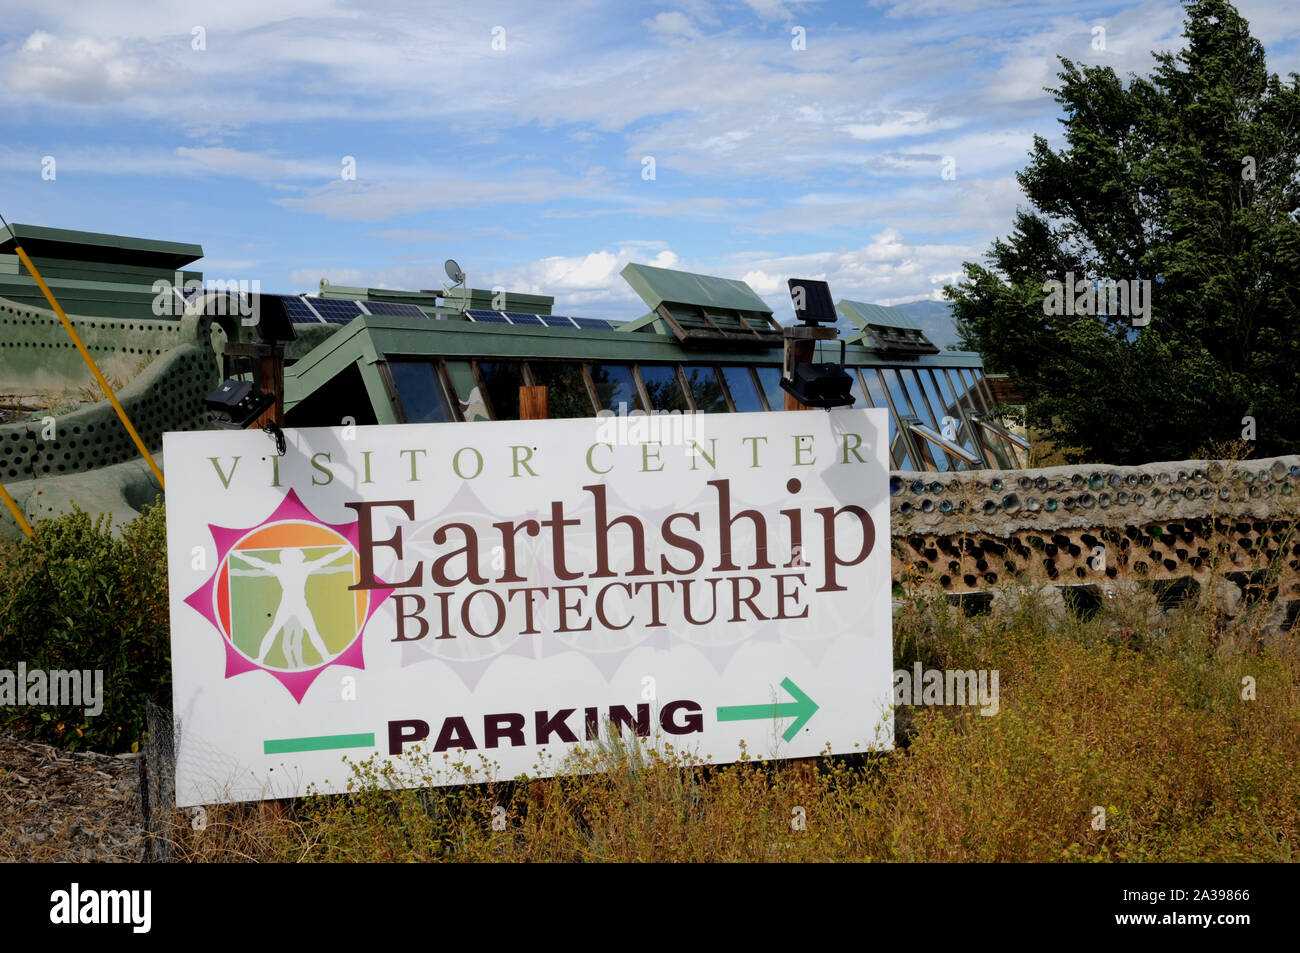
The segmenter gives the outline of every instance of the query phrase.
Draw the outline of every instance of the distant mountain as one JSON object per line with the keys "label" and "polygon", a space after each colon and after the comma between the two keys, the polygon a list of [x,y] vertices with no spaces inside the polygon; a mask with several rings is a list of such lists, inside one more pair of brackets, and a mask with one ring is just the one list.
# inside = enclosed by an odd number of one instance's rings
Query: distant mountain
{"label": "distant mountain", "polygon": [[946,301],[920,300],[894,306],[904,312],[923,329],[929,339],[942,350],[958,344],[958,336],[952,316],[952,303]]}

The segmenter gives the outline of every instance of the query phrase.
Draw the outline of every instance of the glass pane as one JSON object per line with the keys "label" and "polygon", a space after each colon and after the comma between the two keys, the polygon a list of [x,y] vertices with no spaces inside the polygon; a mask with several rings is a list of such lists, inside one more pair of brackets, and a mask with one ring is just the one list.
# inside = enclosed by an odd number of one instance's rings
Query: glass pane
{"label": "glass pane", "polygon": [[[924,396],[918,381],[918,371],[910,369],[896,371],[904,383],[914,411],[923,423],[935,431],[939,431],[940,426]],[[942,448],[914,433],[914,444],[920,453],[928,452],[937,470],[946,471],[951,468],[950,460]]]}
{"label": "glass pane", "polygon": [[851,367],[846,368],[851,381],[851,394],[854,399],[853,407],[860,408],[868,406],[864,398],[859,375],[856,373],[856,369]]}
{"label": "glass pane", "polygon": [[874,368],[861,368],[861,375],[865,380],[871,406],[885,409],[888,417],[888,435],[891,445],[896,435],[897,423],[891,410],[878,374]]}
{"label": "glass pane", "polygon": [[780,386],[781,371],[779,367],[771,366],[760,366],[755,369],[770,409],[774,411],[784,410],[785,393]]}
{"label": "glass pane", "polygon": [[945,369],[939,368],[932,371],[940,393],[945,415],[959,417],[953,390]]}
{"label": "glass pane", "polygon": [[432,362],[396,361],[388,364],[407,422],[444,422],[454,420],[449,403],[437,374],[436,368]]}
{"label": "glass pane", "polygon": [[724,366],[721,370],[734,404],[738,412],[762,411],[764,408],[749,368],[744,367]]}
{"label": "glass pane", "polygon": [[985,411],[983,398],[975,392],[975,377],[967,368],[960,368],[954,371],[962,382],[963,400],[977,411]]}
{"label": "glass pane", "polygon": [[[931,369],[925,368],[918,368],[915,373],[920,382],[929,406],[933,412],[937,423],[935,429],[942,436],[947,436],[944,430],[945,417],[951,417],[951,433],[953,442],[960,444],[961,419],[954,413],[950,413],[935,386]],[[941,469],[965,469],[967,465],[964,460],[934,446],[936,458],[941,455],[946,458],[946,464],[939,464]]]}
{"label": "glass pane", "polygon": [[920,380],[924,394],[937,422],[936,430],[942,431],[945,416],[953,416],[952,427],[955,432],[960,421],[954,415],[950,415],[944,402],[941,398],[935,385],[929,369],[921,369],[916,370],[916,375]]}
{"label": "glass pane", "polygon": [[901,437],[895,441],[891,441],[891,465],[897,469],[902,470],[914,470],[918,469],[913,462],[907,449]]}
{"label": "glass pane", "polygon": [[982,371],[978,370],[972,370],[972,375],[976,383],[976,393],[987,409],[991,410],[994,405],[993,397],[989,392],[989,387],[988,382]]}
{"label": "glass pane", "polygon": [[675,365],[639,365],[640,374],[653,409],[667,411],[687,411],[689,408],[677,377]]}
{"label": "glass pane", "polygon": [[547,387],[547,413],[549,418],[555,419],[593,416],[594,412],[583,375],[581,364],[564,362],[542,362],[534,361],[529,364],[535,385]]}
{"label": "glass pane", "polygon": [[491,419],[474,378],[470,364],[466,362],[447,362],[446,366],[448,371],[462,417],[467,421]]}
{"label": "glass pane", "polygon": [[908,416],[913,414],[914,412],[903,390],[896,371],[892,369],[881,369],[880,372],[886,384],[890,398],[897,413],[901,416]]}
{"label": "glass pane", "polygon": [[964,410],[974,410],[976,409],[969,399],[966,385],[958,369],[948,369],[941,372],[948,378],[949,382]]}
{"label": "glass pane", "polygon": [[624,413],[634,410],[645,410],[636,388],[630,364],[591,364],[590,371],[600,405],[600,409],[620,413],[619,404],[627,405]]}
{"label": "glass pane", "polygon": [[[934,376],[941,394],[945,414],[955,418],[954,427],[958,438],[957,442],[970,452],[980,455],[974,442],[968,424],[963,423],[961,409],[955,398],[948,375],[945,369],[934,369]],[[965,465],[959,462],[957,467],[961,468]]]}
{"label": "glass pane", "polygon": [[[916,466],[909,454],[906,441],[899,429],[897,416],[889,401],[891,394],[898,401],[897,410],[899,414],[909,414],[910,410],[893,371],[888,369],[863,369],[863,375],[867,381],[868,390],[874,404],[887,410],[889,422],[889,439],[891,466],[901,470],[917,470]],[[888,396],[885,391],[885,385],[891,389]]]}
{"label": "glass pane", "polygon": [[730,411],[714,368],[706,366],[685,366],[684,371],[697,411],[704,413],[723,413]]}
{"label": "glass pane", "polygon": [[905,384],[914,411],[923,423],[936,430],[939,426],[922,395],[917,379],[916,372],[911,370],[903,370],[898,372]]}
{"label": "glass pane", "polygon": [[518,362],[478,362],[480,376],[487,391],[488,403],[496,420],[515,420],[519,418],[519,388],[522,383],[521,366]]}

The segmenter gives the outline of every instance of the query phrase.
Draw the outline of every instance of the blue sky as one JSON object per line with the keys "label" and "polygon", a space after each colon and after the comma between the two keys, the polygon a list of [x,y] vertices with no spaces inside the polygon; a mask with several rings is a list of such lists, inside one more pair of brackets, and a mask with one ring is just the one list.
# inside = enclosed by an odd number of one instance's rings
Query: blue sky
{"label": "blue sky", "polygon": [[[474,285],[556,295],[557,310],[626,319],[645,310],[617,273],[630,260],[745,279],[785,316],[787,276],[827,278],[835,296],[888,303],[932,297],[1008,229],[1021,193],[1014,179],[1036,132],[1059,144],[1058,109],[1043,87],[1054,84],[1058,55],[1127,72],[1149,72],[1152,49],[1179,49],[1183,10],[1174,0],[1073,4],[938,0],[856,2],[506,3],[445,4],[319,0],[93,3],[7,0],[0,35],[0,210],[11,221],[201,243],[207,278],[260,279],[264,291],[314,291],[322,275],[337,283],[412,288],[437,287],[445,258],[456,257]],[[1300,19],[1293,0],[1243,0],[1238,7],[1268,51],[1270,72],[1300,71]],[[54,157],[54,180],[41,178],[45,156]],[[355,158],[355,178],[344,178],[344,156]]]}

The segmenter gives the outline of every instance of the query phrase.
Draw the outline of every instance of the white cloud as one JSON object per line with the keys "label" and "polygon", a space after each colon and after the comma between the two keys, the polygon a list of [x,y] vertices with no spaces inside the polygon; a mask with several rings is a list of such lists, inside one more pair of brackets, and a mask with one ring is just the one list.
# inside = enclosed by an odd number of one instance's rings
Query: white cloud
{"label": "white cloud", "polygon": [[177,82],[177,71],[169,63],[141,55],[119,40],[83,36],[67,39],[37,30],[27,37],[18,51],[11,56],[3,72],[11,92],[44,98],[62,99],[79,104],[97,104],[124,100],[140,92],[167,88]]}
{"label": "white cloud", "polygon": [[341,166],[337,160],[333,162],[287,159],[268,152],[256,153],[225,147],[207,147],[201,148],[179,147],[175,150],[178,156],[191,160],[211,172],[248,178],[257,180],[309,178],[319,180],[339,176]]}
{"label": "white cloud", "polygon": [[581,178],[566,178],[552,172],[541,172],[530,175],[498,180],[460,178],[448,176],[420,179],[368,181],[339,179],[310,189],[300,196],[274,199],[276,205],[342,220],[363,221],[381,221],[398,216],[442,208],[488,207],[516,203],[534,204],[562,199],[589,199],[605,191],[598,175]]}
{"label": "white cloud", "polygon": [[941,119],[933,119],[925,111],[895,112],[881,115],[878,119],[844,125],[839,128],[853,139],[867,141],[922,135],[939,130],[955,128],[963,124],[963,120],[956,117]]}
{"label": "white cloud", "polygon": [[689,17],[680,11],[666,11],[658,13],[653,19],[642,21],[651,33],[667,41],[694,40],[700,38],[701,34]]}
{"label": "white cloud", "polygon": [[755,15],[764,20],[788,20],[796,10],[816,5],[819,0],[744,0],[745,4]]}

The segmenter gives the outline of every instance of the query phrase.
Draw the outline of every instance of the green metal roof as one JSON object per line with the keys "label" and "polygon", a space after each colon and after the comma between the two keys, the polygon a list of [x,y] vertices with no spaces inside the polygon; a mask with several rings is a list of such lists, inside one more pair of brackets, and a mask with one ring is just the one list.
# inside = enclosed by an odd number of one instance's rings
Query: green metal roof
{"label": "green metal roof", "polygon": [[707,308],[731,309],[770,315],[773,311],[744,281],[702,275],[629,262],[620,273],[652,310],[664,303],[692,305]]}
{"label": "green metal roof", "polygon": [[180,243],[14,223],[0,230],[0,253],[12,253],[19,244],[31,258],[78,260],[147,267],[181,268],[203,257],[202,247],[196,244]]}
{"label": "green metal roof", "polygon": [[901,309],[874,304],[842,299],[835,305],[838,311],[859,329],[864,329],[869,324],[901,328],[909,330],[923,330]]}

